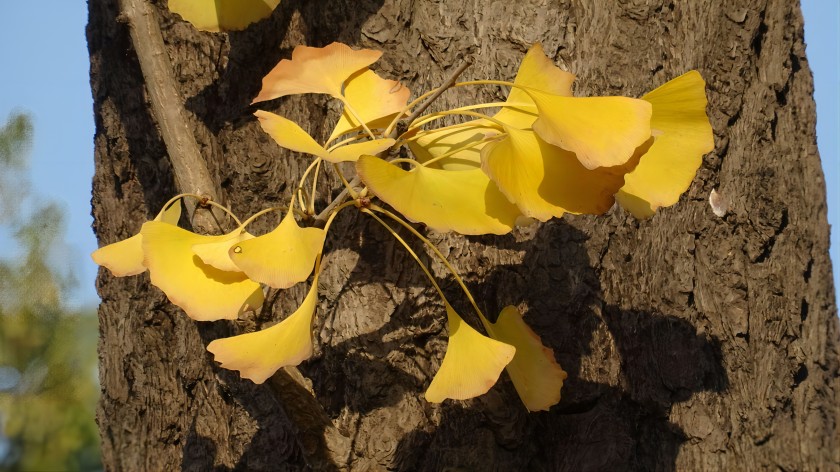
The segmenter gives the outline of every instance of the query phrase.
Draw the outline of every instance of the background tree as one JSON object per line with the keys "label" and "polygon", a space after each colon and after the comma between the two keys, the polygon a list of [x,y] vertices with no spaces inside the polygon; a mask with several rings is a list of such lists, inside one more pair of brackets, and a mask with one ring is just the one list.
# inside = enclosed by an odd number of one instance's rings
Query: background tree
{"label": "background tree", "polygon": [[[319,352],[300,369],[311,381],[315,401],[283,371],[260,387],[214,365],[204,348],[211,340],[275,321],[301,303],[305,287],[269,294],[266,308],[239,322],[193,323],[149,284],[147,276],[118,279],[100,271],[100,372],[103,394],[98,413],[105,465],[112,470],[164,470],[337,468],[419,470],[658,470],[749,469],[820,470],[840,467],[838,444],[838,322],[831,283],[824,185],[815,143],[812,81],[805,56],[799,7],[783,0],[590,2],[536,0],[526,3],[377,0],[323,2],[287,0],[267,20],[236,34],[203,34],[167,10],[164,1],[151,2],[192,131],[220,199],[242,216],[287,201],[303,161],[279,148],[259,129],[250,106],[264,74],[297,45],[322,46],[334,41],[385,51],[376,70],[420,92],[436,86],[465,59],[474,61],[464,78],[512,77],[523,54],[534,41],[576,74],[577,93],[639,95],[693,67],[706,78],[716,143],[682,202],[642,222],[616,208],[603,217],[567,217],[499,238],[429,234],[467,278],[487,313],[517,303],[569,375],[561,403],[547,413],[527,414],[507,380],[476,400],[430,405],[421,396],[443,354],[446,339],[441,307],[409,257],[363,215],[343,214],[328,241],[316,334]],[[97,128],[93,203],[96,231],[103,245],[130,236],[180,189],[150,108],[146,85],[135,52],[149,45],[133,43],[117,0],[90,1],[89,43]],[[338,114],[322,96],[276,99],[272,110],[307,126],[313,136],[325,138]],[[446,93],[435,106],[450,108],[477,94],[502,99],[504,91],[491,88]],[[718,193],[717,216],[708,203],[712,189]],[[340,187],[326,176],[321,185]],[[452,299],[461,299],[450,279]]]}
{"label": "background tree", "polygon": [[33,128],[27,115],[13,114],[0,130],[0,193],[3,202],[0,207],[0,231],[10,233],[16,241],[0,259],[0,428],[0,467],[4,470],[94,470],[100,467],[97,428],[92,419],[97,399],[95,342],[97,321],[92,311],[72,310],[64,305],[65,294],[72,285],[72,274],[60,260],[67,261],[67,252],[63,244],[63,213],[56,204],[40,204],[33,198],[28,198],[27,154]]}

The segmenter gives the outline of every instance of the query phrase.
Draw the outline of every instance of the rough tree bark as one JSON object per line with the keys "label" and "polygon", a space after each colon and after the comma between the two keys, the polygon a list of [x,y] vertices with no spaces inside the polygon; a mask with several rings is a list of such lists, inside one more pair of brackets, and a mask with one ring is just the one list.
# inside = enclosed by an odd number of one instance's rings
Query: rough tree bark
{"label": "rough tree bark", "polygon": [[[524,52],[535,41],[577,76],[577,94],[641,94],[691,68],[699,69],[707,81],[716,144],[681,203],[641,222],[617,208],[600,217],[568,217],[497,238],[430,234],[467,278],[489,314],[517,303],[569,374],[561,403],[548,412],[527,414],[506,377],[486,395],[471,401],[429,405],[421,396],[442,358],[446,342],[443,310],[410,258],[362,214],[344,213],[328,240],[316,333],[317,355],[300,367],[311,383],[322,416],[302,417],[291,399],[298,386],[281,373],[266,385],[256,385],[216,366],[204,348],[209,341],[277,320],[303,300],[305,285],[271,295],[265,310],[244,320],[198,324],[188,319],[142,276],[118,279],[100,271],[100,376],[103,390],[99,411],[104,463],[109,470],[297,470],[301,469],[410,470],[840,470],[838,326],[829,259],[824,183],[815,142],[815,113],[799,8],[787,0],[671,1],[556,0],[445,2],[430,0],[285,0],[271,18],[242,32],[225,35],[198,32],[155,0],[153,4],[192,130],[223,199],[241,216],[286,201],[303,162],[270,142],[250,113],[262,76],[297,44],[320,46],[336,41],[385,51],[376,69],[420,92],[436,85],[468,55],[475,62],[464,77],[511,79]],[[96,123],[93,205],[96,232],[102,245],[130,236],[177,191],[170,161],[151,111],[142,73],[117,0],[90,0],[89,42]],[[326,136],[338,109],[322,96],[279,99],[264,105]],[[476,96],[501,98],[504,91],[490,87],[476,91],[449,91],[436,105],[450,107]],[[715,217],[707,200],[713,188],[724,197],[728,212]],[[334,425],[344,439],[326,445],[321,433]],[[451,280],[440,272],[453,299],[462,300]]]}

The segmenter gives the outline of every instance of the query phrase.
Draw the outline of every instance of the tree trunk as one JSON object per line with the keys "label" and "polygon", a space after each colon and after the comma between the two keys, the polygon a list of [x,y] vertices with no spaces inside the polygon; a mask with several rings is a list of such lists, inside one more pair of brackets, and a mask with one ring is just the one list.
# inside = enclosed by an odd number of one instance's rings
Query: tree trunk
{"label": "tree trunk", "polygon": [[[422,395],[441,360],[446,345],[445,312],[411,258],[363,214],[344,212],[328,238],[316,332],[316,355],[300,367],[316,396],[308,406],[295,403],[307,393],[284,371],[260,386],[216,366],[204,347],[212,340],[276,321],[302,302],[306,284],[271,294],[263,311],[235,322],[193,323],[143,276],[117,279],[100,270],[100,377],[103,391],[98,416],[107,470],[297,470],[301,469],[406,470],[840,470],[838,326],[829,258],[824,181],[815,142],[815,112],[799,7],[786,0],[670,1],[559,0],[444,2],[429,0],[284,0],[271,18],[235,34],[198,33],[157,0],[152,4],[196,138],[223,200],[241,217],[286,202],[305,163],[275,145],[258,126],[249,103],[259,90],[262,76],[297,45],[323,46],[333,41],[385,51],[375,70],[410,87],[415,96],[437,85],[468,56],[474,61],[463,77],[511,79],[528,46],[540,41],[548,55],[577,75],[577,95],[640,95],[689,69],[699,69],[708,84],[709,108],[716,144],[681,202],[642,222],[616,207],[604,216],[570,216],[496,238],[429,233],[466,278],[488,314],[515,303],[569,374],[560,403],[547,412],[528,414],[505,375],[489,393],[471,401],[428,404]],[[143,75],[117,0],[90,0],[89,44],[96,122],[93,212],[101,245],[133,235],[177,191],[167,152],[149,106]],[[279,99],[261,106],[303,124],[317,138],[327,136],[338,110],[323,95]],[[475,97],[503,98],[501,88],[448,91],[434,106],[451,108]],[[455,283],[439,270],[445,289],[471,319]],[[720,194],[728,212],[717,217],[708,203],[712,189]],[[336,180],[325,177],[322,188],[339,188]],[[265,221],[256,229],[265,231],[278,221]]]}

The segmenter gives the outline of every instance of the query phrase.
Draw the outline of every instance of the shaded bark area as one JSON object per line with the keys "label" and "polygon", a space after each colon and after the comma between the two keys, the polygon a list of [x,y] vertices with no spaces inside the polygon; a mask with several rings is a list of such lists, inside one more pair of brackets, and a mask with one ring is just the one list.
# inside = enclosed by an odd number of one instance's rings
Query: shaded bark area
{"label": "shaded bark area", "polygon": [[[100,374],[103,392],[98,415],[107,470],[298,470],[307,468],[373,470],[711,470],[732,467],[745,470],[840,470],[838,327],[829,260],[824,184],[815,142],[815,112],[798,7],[783,0],[735,0],[728,2],[600,1],[450,2],[392,0],[284,1],[271,19],[230,35],[199,33],[167,10],[163,1],[153,1],[199,145],[226,203],[240,216],[286,202],[307,162],[279,148],[258,127],[250,105],[263,75],[298,44],[321,46],[336,41],[385,51],[376,71],[406,83],[416,95],[437,85],[467,55],[475,61],[464,78],[513,78],[522,55],[533,42],[578,76],[575,93],[639,95],[690,69],[698,69],[707,81],[716,144],[681,203],[641,222],[617,208],[600,217],[570,216],[499,238],[428,234],[468,280],[488,314],[517,303],[569,375],[561,403],[548,412],[527,414],[506,376],[486,395],[470,401],[429,405],[421,395],[442,360],[446,339],[444,310],[408,255],[362,214],[342,213],[328,239],[316,330],[317,355],[301,366],[320,406],[347,439],[324,456],[297,422],[293,409],[269,384],[284,384],[282,376],[260,387],[214,365],[204,346],[213,339],[270,324],[290,313],[304,298],[306,285],[270,294],[264,310],[236,322],[194,323],[149,284],[148,275],[118,279],[100,271]],[[115,0],[90,0],[89,42],[96,122],[93,212],[101,245],[133,235],[176,190],[166,151],[149,110],[141,72]],[[288,117],[323,139],[330,132],[339,108],[322,96],[280,98],[259,107]],[[504,90],[488,87],[447,92],[433,108],[453,107],[475,99],[504,98]],[[449,297],[468,320],[471,316],[455,283],[436,267]],[[727,201],[727,215],[715,217],[707,200],[713,188]],[[278,222],[268,218],[254,228],[265,232]],[[321,188],[337,188],[336,179],[326,176]]]}

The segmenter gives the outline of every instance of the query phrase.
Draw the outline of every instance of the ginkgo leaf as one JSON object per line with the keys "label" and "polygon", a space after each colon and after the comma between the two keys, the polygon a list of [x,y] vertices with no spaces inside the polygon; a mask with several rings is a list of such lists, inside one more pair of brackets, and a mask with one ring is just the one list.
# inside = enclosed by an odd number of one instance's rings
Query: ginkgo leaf
{"label": "ginkgo leaf", "polygon": [[[572,86],[575,76],[558,68],[551,59],[546,56],[540,44],[536,43],[527,52],[520,65],[514,84],[545,92],[556,96],[567,97],[572,97]],[[500,110],[494,117],[508,125],[520,129],[530,128],[537,117],[537,109],[536,105],[528,93],[522,88],[512,87],[506,101],[508,105]]]}
{"label": "ginkgo leaf", "polygon": [[360,127],[361,123],[347,110],[346,105],[351,106],[361,119],[370,129],[385,128],[397,114],[406,106],[410,93],[409,89],[397,81],[384,79],[380,77],[371,70],[367,69],[352,75],[345,84],[344,93],[345,108],[336,126],[328,140],[328,142],[347,132]]}
{"label": "ginkgo leaf", "polygon": [[505,367],[519,396],[529,411],[547,410],[560,401],[562,387],[567,374],[556,361],[552,350],[544,346],[540,338],[524,321],[518,309],[513,306],[507,306],[502,311],[497,321],[486,325],[488,333],[492,338],[515,347],[516,351],[512,361]]}
{"label": "ginkgo leaf", "polygon": [[260,102],[294,94],[315,93],[325,93],[337,98],[342,97],[342,85],[351,75],[377,61],[382,53],[374,50],[354,50],[344,44],[335,42],[323,48],[298,46],[293,51],[291,60],[283,59],[263,78],[261,91],[252,103]]}
{"label": "ginkgo leaf", "polygon": [[341,146],[329,151],[319,144],[305,131],[295,123],[281,116],[260,110],[254,113],[257,117],[263,130],[268,134],[282,147],[295,151],[314,155],[332,163],[355,161],[362,155],[369,154],[377,154],[393,146],[395,140],[388,138],[383,138],[349,144]]}
{"label": "ginkgo leaf", "polygon": [[538,92],[529,92],[539,110],[539,117],[533,124],[533,128],[542,139],[549,143],[575,153],[580,162],[588,169],[621,165],[630,159],[635,149],[651,137],[651,105],[647,101],[625,97],[564,97]]}
{"label": "ginkgo leaf", "polygon": [[[478,119],[457,126],[428,131],[408,144],[418,162],[424,162],[462,148],[466,148],[431,164],[432,167],[450,170],[463,170],[480,166],[480,153],[487,142],[482,142],[485,138],[501,134],[499,126],[490,120]],[[560,96],[572,96],[571,85],[575,78],[573,74],[561,70],[544,53],[540,44],[534,44],[523,59],[513,84]],[[520,88],[512,87],[504,106],[492,118],[516,129],[526,129],[531,127],[538,115],[538,109],[528,93]]]}
{"label": "ginkgo leaf", "polygon": [[304,301],[294,313],[276,325],[259,331],[215,340],[208,345],[207,350],[214,354],[215,359],[223,368],[240,371],[241,377],[249,379],[258,384],[262,383],[282,367],[299,365],[302,361],[311,357],[313,352],[312,325],[318,300],[317,285],[317,274]]}
{"label": "ginkgo leaf", "polygon": [[182,308],[190,318],[201,321],[212,321],[222,319],[234,319],[246,311],[258,309],[263,304],[263,293],[259,284],[249,279],[244,273],[223,271],[206,264],[192,251],[192,247],[197,244],[217,242],[230,237],[229,235],[213,236],[199,235],[163,222],[152,221],[145,223],[141,229],[143,251],[145,256],[145,264],[149,270],[151,283],[161,289],[172,303]]}
{"label": "ginkgo leaf", "polygon": [[362,156],[357,162],[357,170],[362,180],[374,194],[413,221],[419,221],[438,231],[453,231],[468,235],[489,234],[506,234],[513,228],[520,213],[515,205],[510,203],[481,169],[450,171],[417,166],[408,172],[393,164],[372,156]]}
{"label": "ginkgo leaf", "polygon": [[507,136],[499,141],[491,143],[482,150],[482,168],[509,200],[515,203],[524,215],[545,221],[553,217],[560,217],[566,212],[578,214],[600,214],[605,212],[614,204],[614,195],[624,183],[624,174],[633,169],[639,158],[631,159],[623,165],[589,170],[580,163],[575,154],[545,142],[532,131],[506,128]]}
{"label": "ginkgo leaf", "polygon": [[229,252],[231,259],[251,279],[276,288],[288,288],[307,279],[313,269],[317,256],[321,251],[324,243],[325,233],[322,228],[301,228],[297,223],[291,211],[289,211],[278,226],[269,233],[240,243],[232,247]]}
{"label": "ginkgo leaf", "polygon": [[225,235],[226,237],[213,242],[197,244],[192,246],[193,252],[206,264],[220,270],[232,272],[241,272],[240,268],[234,264],[229,254],[231,247],[241,242],[254,238],[255,236],[243,230],[241,231],[234,231]]}
{"label": "ginkgo leaf", "polygon": [[447,349],[442,363],[425,394],[426,399],[430,402],[439,403],[446,399],[464,400],[484,394],[495,384],[504,368],[513,359],[516,350],[513,346],[490,338],[481,334],[464,321],[447,302],[446,304],[449,338]]}
{"label": "ginkgo leaf", "polygon": [[698,71],[691,71],[666,83],[641,98],[652,104],[653,112],[650,126],[658,133],[655,141],[633,172],[625,176],[625,184],[616,197],[619,203],[638,218],[650,217],[658,208],[675,204],[690,185],[702,161],[702,156],[714,149],[713,131],[706,113],[705,83]]}
{"label": "ginkgo leaf", "polygon": [[[135,275],[145,272],[144,258],[141,235],[139,232],[133,236],[121,241],[99,248],[90,255],[95,263],[108,269],[116,277]],[[154,221],[161,221],[176,226],[181,215],[181,202],[177,201],[157,215]]]}
{"label": "ginkgo leaf", "polygon": [[178,14],[185,20],[191,23],[199,30],[215,32],[224,31],[235,31],[242,30],[252,23],[268,17],[280,2],[280,0],[168,0],[170,11]]}

